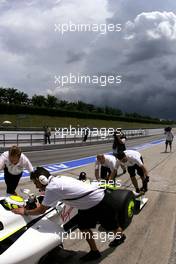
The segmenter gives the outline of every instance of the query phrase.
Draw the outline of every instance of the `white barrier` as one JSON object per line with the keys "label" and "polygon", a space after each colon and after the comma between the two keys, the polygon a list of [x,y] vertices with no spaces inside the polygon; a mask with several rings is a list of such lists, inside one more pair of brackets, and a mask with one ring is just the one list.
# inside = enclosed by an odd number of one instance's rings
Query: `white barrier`
{"label": "white barrier", "polygon": [[[9,146],[13,144],[25,146],[31,146],[40,145],[44,144],[44,133],[40,131],[32,131],[34,132],[28,131],[3,131],[0,135],[0,146]],[[64,135],[64,137],[61,135],[56,134],[53,130],[51,133],[51,143],[54,144],[58,144],[75,143],[82,142],[83,138],[84,135],[80,135],[80,133],[74,135]],[[163,129],[122,129],[125,134],[127,138],[131,138],[136,137],[154,135],[161,134],[165,133]],[[88,136],[87,142],[95,141],[99,141],[112,140],[113,138],[112,134],[110,135],[107,134],[107,131],[105,131],[104,135],[99,133],[95,135],[95,133],[93,134],[90,130],[90,134]]]}

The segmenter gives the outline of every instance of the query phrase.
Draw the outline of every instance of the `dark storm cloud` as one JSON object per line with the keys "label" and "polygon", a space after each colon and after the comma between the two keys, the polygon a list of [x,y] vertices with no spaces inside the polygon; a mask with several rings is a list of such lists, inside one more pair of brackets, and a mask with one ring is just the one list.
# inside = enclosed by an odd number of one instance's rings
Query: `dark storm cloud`
{"label": "dark storm cloud", "polygon": [[[35,93],[44,94],[50,93],[69,100],[81,100],[103,106],[107,105],[119,108],[127,112],[138,112],[142,114],[176,119],[174,99],[176,95],[175,89],[176,55],[176,2],[171,0],[142,1],[120,0],[68,0],[64,1],[54,0],[18,0],[8,1],[2,0],[0,4],[0,51],[1,61],[0,65],[1,79],[1,85],[18,88],[31,95]],[[59,87],[54,84],[54,76],[58,74],[65,75],[71,72],[101,76],[99,74],[110,75],[122,75],[122,83],[118,85],[108,85],[104,87],[93,85],[67,85],[63,87]],[[54,23],[66,23],[70,21],[76,23],[94,23],[101,24],[107,23],[122,24],[122,32],[111,32],[103,34],[88,32],[68,32],[63,35],[54,31]]]}
{"label": "dark storm cloud", "polygon": [[139,74],[136,73],[132,74],[128,74],[128,77],[127,75],[124,81],[128,82],[130,86],[130,83],[136,84],[135,83],[137,84],[143,82],[145,80],[146,76],[145,74],[141,75],[143,74],[137,75]]}
{"label": "dark storm cloud", "polygon": [[[123,84],[119,87],[114,87],[114,91],[109,94],[105,89],[101,94],[106,94],[106,98],[112,98],[104,101],[99,92],[98,102],[105,104],[107,100],[113,106],[118,106],[125,111],[137,112],[145,114],[151,114],[155,116],[160,116],[169,118],[175,118],[174,103],[175,90],[174,92],[175,85],[171,79],[168,79],[168,74],[174,74],[172,70],[176,62],[174,61],[176,48],[175,46],[176,32],[175,33],[176,18],[174,13],[162,12],[152,12],[138,15],[134,20],[126,23],[125,37],[123,41],[123,49],[121,49],[121,54],[119,51],[121,47],[117,43],[116,57],[114,51],[114,59],[111,58],[111,65],[118,61],[119,61],[113,69],[120,69],[123,76]],[[167,63],[167,61],[173,61],[169,68]],[[165,67],[163,73],[162,67]]]}
{"label": "dark storm cloud", "polygon": [[166,42],[165,46],[160,40],[149,41],[145,40],[147,41],[142,41],[136,45],[134,50],[132,51],[134,52],[129,52],[127,55],[127,64],[130,63],[134,63],[147,60],[151,60],[151,59],[159,57],[159,58],[164,57],[164,56],[173,54],[173,56],[175,52],[173,52],[170,48],[169,50]]}
{"label": "dark storm cloud", "polygon": [[162,64],[160,68],[163,75],[165,76],[166,80],[171,81],[176,81],[176,61],[173,61],[171,57],[170,60],[171,61],[165,62],[163,65]]}
{"label": "dark storm cloud", "polygon": [[72,51],[68,51],[67,53],[67,56],[66,63],[70,64],[69,63],[77,62],[83,59],[85,55],[85,53],[84,52],[80,52],[76,53]]}
{"label": "dark storm cloud", "polygon": [[[6,1],[0,4],[0,28],[1,32],[0,39],[0,51],[1,59],[0,70],[2,74],[1,81],[1,85],[8,86],[12,86],[23,90],[31,95],[35,93],[47,94],[50,88],[54,89],[54,77],[56,73],[65,74],[71,72],[85,71],[82,68],[82,61],[81,57],[89,53],[92,41],[92,34],[86,33],[81,35],[68,33],[64,35],[55,32],[54,27],[55,23],[67,23],[70,19],[74,22],[80,22],[85,23],[87,19],[91,22],[103,23],[110,14],[106,9],[105,4],[106,0],[97,0],[90,5],[87,1],[80,2],[79,0],[69,1],[48,0],[44,1],[34,0],[36,1]],[[67,56],[70,51],[71,57]],[[73,62],[68,64],[67,62]]]}

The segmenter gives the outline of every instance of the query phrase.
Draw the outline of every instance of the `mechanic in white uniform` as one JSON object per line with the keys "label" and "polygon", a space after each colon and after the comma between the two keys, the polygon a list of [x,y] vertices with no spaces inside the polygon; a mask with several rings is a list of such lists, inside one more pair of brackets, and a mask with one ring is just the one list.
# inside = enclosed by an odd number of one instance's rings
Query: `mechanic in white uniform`
{"label": "mechanic in white uniform", "polygon": [[[109,180],[107,179],[111,178],[111,174],[115,169],[116,164],[119,163],[120,166],[120,164],[118,160],[117,160],[115,156],[107,154],[98,154],[96,159],[95,166],[95,177],[98,182],[100,179]],[[115,175],[114,176],[115,178]]]}
{"label": "mechanic in white uniform", "polygon": [[[131,180],[135,188],[137,193],[141,192],[139,191],[144,191],[145,193],[148,189],[148,186],[149,178],[147,170],[145,166],[144,165],[143,159],[141,155],[138,151],[130,150],[126,150],[122,152],[117,154],[117,157],[121,164],[122,164],[127,167]],[[136,172],[140,177],[142,181],[142,188],[139,189],[138,183],[136,177]],[[117,170],[119,166],[119,162],[116,163],[116,167],[115,169]],[[115,174],[115,171],[114,172]]]}
{"label": "mechanic in white uniform", "polygon": [[8,150],[10,151],[6,151],[0,155],[0,170],[4,169],[4,177],[7,188],[6,192],[8,193],[6,194],[16,194],[15,191],[21,177],[24,169],[26,169],[30,172],[34,171],[33,170],[33,167],[31,163],[27,157],[22,153],[20,148],[14,145]]}
{"label": "mechanic in white uniform", "polygon": [[90,247],[90,252],[82,257],[82,261],[88,261],[97,259],[101,257],[101,255],[97,248],[91,229],[96,227],[97,221],[107,230],[111,230],[114,234],[115,238],[114,240],[110,242],[109,246],[115,247],[122,243],[126,238],[124,234],[122,233],[122,229],[119,225],[118,221],[117,212],[113,209],[112,204],[112,199],[109,198],[109,194],[104,192],[106,191],[90,184],[90,185],[76,179],[69,177],[65,176],[57,177],[51,176],[49,172],[42,167],[37,167],[35,171],[31,173],[31,179],[39,190],[45,191],[45,195],[42,203],[36,209],[27,210],[23,207],[21,208],[13,209],[13,212],[18,214],[25,215],[36,215],[44,213],[49,207],[55,207],[58,201],[62,201],[70,206],[74,207],[78,209],[78,227],[85,237]]}

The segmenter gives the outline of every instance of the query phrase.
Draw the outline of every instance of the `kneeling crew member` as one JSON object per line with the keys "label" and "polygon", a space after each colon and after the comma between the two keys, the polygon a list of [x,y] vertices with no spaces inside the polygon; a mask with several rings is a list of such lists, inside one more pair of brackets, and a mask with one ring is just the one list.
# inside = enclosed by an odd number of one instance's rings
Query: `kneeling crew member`
{"label": "kneeling crew member", "polygon": [[[97,159],[95,163],[95,176],[97,181],[101,180],[100,179],[100,178],[106,180],[112,179],[111,174],[115,169],[116,171],[115,166],[118,164],[116,163],[121,164],[117,160],[113,155],[103,154],[98,154],[97,157]],[[113,179],[116,175],[116,173],[115,171]]]}

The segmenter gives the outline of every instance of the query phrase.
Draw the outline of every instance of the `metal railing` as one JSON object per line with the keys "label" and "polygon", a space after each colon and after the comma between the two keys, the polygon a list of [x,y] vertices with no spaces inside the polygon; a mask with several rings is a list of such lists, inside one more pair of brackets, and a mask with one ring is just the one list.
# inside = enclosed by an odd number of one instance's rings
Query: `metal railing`
{"label": "metal railing", "polygon": [[[11,133],[10,132],[6,133],[0,133],[0,145],[1,147],[5,147],[13,145],[24,146],[29,146],[44,145],[45,143],[44,133],[33,133],[21,132],[19,133],[15,132]],[[61,137],[52,132],[50,139],[51,140],[51,144],[61,144],[76,143],[83,142],[83,136],[78,135],[70,136],[66,135]],[[86,142],[105,141],[107,142],[113,140],[113,136],[111,135],[93,135],[91,132],[90,135],[89,134]],[[123,130],[127,138],[131,138],[136,137],[145,136],[148,134],[146,130],[138,129],[134,130]]]}

